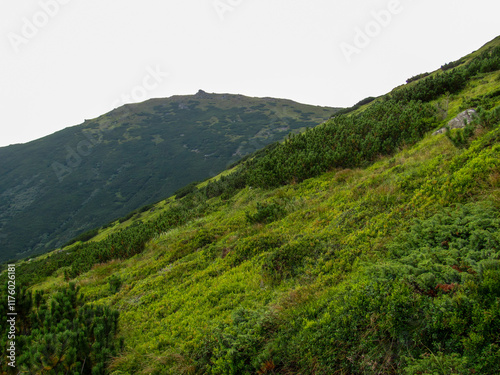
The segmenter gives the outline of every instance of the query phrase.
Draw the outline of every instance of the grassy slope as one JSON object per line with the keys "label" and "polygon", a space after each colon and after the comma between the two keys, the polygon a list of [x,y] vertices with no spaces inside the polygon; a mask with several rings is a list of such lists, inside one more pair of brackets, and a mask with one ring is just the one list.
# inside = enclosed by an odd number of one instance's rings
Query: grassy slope
{"label": "grassy slope", "polygon": [[[98,265],[89,272],[78,277],[77,281],[89,302],[113,306],[120,311],[120,330],[126,344],[126,351],[112,362],[111,367],[115,374],[136,373],[195,373],[194,362],[190,354],[202,351],[207,339],[217,324],[234,322],[236,309],[245,308],[251,311],[266,310],[283,330],[289,322],[297,322],[301,330],[314,329],[315,319],[328,321],[326,315],[318,316],[317,311],[324,311],[334,296],[350,288],[362,287],[366,281],[365,271],[369,264],[383,263],[387,255],[387,245],[411,226],[415,219],[425,219],[455,203],[484,202],[500,210],[499,148],[497,143],[483,145],[486,139],[499,133],[498,127],[488,133],[478,133],[476,143],[467,150],[455,148],[445,135],[428,136],[413,147],[404,149],[392,157],[383,158],[367,169],[337,170],[299,184],[286,186],[273,190],[245,189],[229,200],[211,199],[211,214],[151,239],[143,253],[127,260]],[[473,80],[459,97],[441,98],[434,104],[441,106],[449,100],[447,114],[443,118],[443,123],[457,114],[466,98],[500,89],[500,74],[495,72]],[[279,279],[267,269],[269,258],[277,248],[306,243],[314,256],[306,256],[299,267],[285,270]],[[249,224],[245,214],[256,212],[257,202],[274,202],[285,208],[286,216],[270,224]],[[33,288],[54,290],[66,284],[61,271],[58,277],[50,278]],[[118,275],[124,283],[119,292],[113,295],[108,286],[109,275]],[[323,373],[320,367],[314,370],[314,353],[301,364],[304,373]],[[200,247],[195,246],[198,233],[209,233],[209,240]],[[140,219],[145,221],[159,213],[162,203],[157,211],[143,213]],[[287,367],[274,360],[262,373],[271,373],[273,366]],[[221,366],[212,373],[232,373]],[[335,309],[327,310],[324,314],[333,314]],[[121,225],[130,225],[132,220]]]}

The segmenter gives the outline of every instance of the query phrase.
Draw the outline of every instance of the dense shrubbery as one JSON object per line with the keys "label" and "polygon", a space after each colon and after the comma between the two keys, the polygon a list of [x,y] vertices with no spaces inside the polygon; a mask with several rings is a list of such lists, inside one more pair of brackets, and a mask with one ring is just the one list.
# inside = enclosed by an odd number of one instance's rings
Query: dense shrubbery
{"label": "dense shrubbery", "polygon": [[[73,283],[55,294],[50,299],[42,292],[29,292],[22,290],[17,293],[16,310],[18,314],[16,321],[17,330],[16,346],[17,354],[16,369],[9,368],[3,360],[1,366],[3,373],[13,373],[24,372],[32,374],[83,374],[102,375],[106,374],[106,367],[110,359],[119,354],[121,344],[116,339],[118,324],[118,312],[107,307],[87,305],[82,306],[83,296],[79,293],[79,289]],[[7,348],[7,335],[3,335],[0,341],[3,347]],[[5,319],[0,324],[3,332],[7,332],[7,323]],[[2,301],[6,299],[6,294],[4,290]],[[1,304],[3,310],[6,304]],[[4,317],[7,312],[2,311]]]}
{"label": "dense shrubbery", "polygon": [[422,73],[412,77],[406,80],[407,83],[410,83],[421,79],[426,77],[430,75],[430,73],[425,72],[427,73]]}
{"label": "dense shrubbery", "polygon": [[247,173],[248,183],[252,186],[264,187],[268,188],[305,180],[335,168],[349,168],[365,166],[374,161],[378,156],[390,154],[405,144],[411,144],[421,139],[424,134],[435,126],[432,106],[417,102],[411,102],[407,104],[402,104],[392,100],[375,103],[361,114],[349,117],[343,116],[338,117],[323,126],[318,127],[301,135],[293,136],[270,152],[266,156],[251,163]]}
{"label": "dense shrubbery", "polygon": [[409,102],[413,100],[418,100],[426,102],[436,99],[442,95],[449,93],[453,94],[458,92],[465,88],[467,81],[466,71],[463,69],[457,69],[455,70],[426,78],[417,82],[412,86],[399,89],[395,91],[391,94],[395,100],[403,102]]}
{"label": "dense shrubbery", "polygon": [[[369,103],[376,98],[367,98],[351,108],[339,112],[326,124],[300,135],[291,135],[285,143],[276,145],[246,162],[238,171],[209,184],[204,190],[206,197],[222,196],[227,199],[246,185],[269,188],[291,183],[299,182],[336,168],[364,167],[381,155],[389,155],[402,146],[413,144],[422,138],[425,133],[434,127],[437,121],[433,107],[426,103],[447,93],[456,93],[463,89],[470,78],[480,73],[485,73],[500,69],[500,46],[482,53],[465,66],[420,80],[415,85],[398,89],[383,100],[375,103],[359,115],[344,116],[365,104]],[[454,140],[457,146],[465,146],[472,133],[472,126],[465,130],[466,134],[457,134]]]}
{"label": "dense shrubbery", "polygon": [[355,111],[360,108],[364,105],[368,104],[377,99],[376,97],[368,97],[360,101],[353,106],[348,108],[346,108],[339,110],[334,114],[330,117],[337,117],[341,115],[345,115]]}
{"label": "dense shrubbery", "polygon": [[354,116],[339,116],[320,126],[299,135],[292,135],[282,144],[278,144],[248,161],[236,171],[208,184],[202,191],[209,198],[220,196],[228,198],[247,185],[266,188],[299,182],[336,168],[348,168],[365,166],[377,159],[379,156],[391,154],[401,146],[415,143],[422,138],[424,134],[435,126],[434,110],[432,106],[418,102],[402,103],[390,99],[375,103],[362,113]]}
{"label": "dense shrubbery", "polygon": [[409,102],[413,100],[420,100],[426,102],[433,100],[447,93],[454,94],[464,89],[469,79],[480,73],[486,73],[498,70],[500,69],[500,47],[497,47],[484,52],[467,64],[450,71],[423,79],[416,83],[415,85],[395,90],[391,95],[397,101]]}
{"label": "dense shrubbery", "polygon": [[79,235],[65,244],[63,247],[66,247],[71,245],[77,242],[84,242],[89,240],[94,237],[98,234],[98,229],[93,229]]}
{"label": "dense shrubbery", "polygon": [[441,69],[442,71],[446,71],[454,68],[464,63],[464,59],[459,59],[459,60],[447,63],[441,66]]}
{"label": "dense shrubbery", "polygon": [[133,211],[131,212],[125,216],[118,219],[118,221],[120,224],[125,222],[132,218],[135,214],[136,216],[136,212]]}
{"label": "dense shrubbery", "polygon": [[[120,218],[118,220],[119,223],[123,223],[135,216],[140,216],[138,215],[142,213],[149,210],[154,207],[155,204],[149,204],[135,210]],[[102,227],[104,229],[110,226],[113,222],[110,223]]]}
{"label": "dense shrubbery", "polygon": [[[242,169],[237,170],[228,176],[221,176],[219,180],[211,181],[202,189],[203,194],[208,198],[212,198],[220,196],[227,198],[235,194],[239,190],[245,187],[247,183],[246,180],[246,170],[249,166],[245,165],[246,166]],[[257,156],[260,157],[265,157],[263,156]]]}
{"label": "dense shrubbery", "polygon": [[224,323],[215,328],[207,341],[208,352],[204,353],[203,357],[199,358],[199,366],[204,368],[204,373],[216,375],[221,374],[239,374],[246,375],[255,374],[257,370],[265,369],[265,364],[261,366],[261,361],[259,354],[268,339],[268,335],[273,328],[273,324],[269,312],[265,311],[254,311],[241,308],[233,311],[231,323]]}
{"label": "dense shrubbery", "polygon": [[[252,373],[267,370],[260,373],[343,374],[374,374],[385,373],[430,374],[469,373],[492,374],[500,367],[500,216],[489,204],[472,204],[448,209],[426,220],[416,222],[409,232],[401,235],[390,244],[388,260],[375,265],[367,264],[361,274],[323,298],[300,304],[283,315],[274,315],[268,310],[256,311],[238,310],[233,315],[232,322],[215,328],[205,347],[206,351],[198,361],[199,366],[218,374]],[[284,272],[286,264],[296,264],[310,253],[307,240],[270,252],[264,266],[269,274],[293,276],[292,269]]]}
{"label": "dense shrubbery", "polygon": [[176,191],[173,195],[175,195],[176,199],[180,199],[184,197],[189,194],[193,193],[197,191],[197,185],[200,183],[196,182],[192,182],[194,183],[189,184],[182,188]]}

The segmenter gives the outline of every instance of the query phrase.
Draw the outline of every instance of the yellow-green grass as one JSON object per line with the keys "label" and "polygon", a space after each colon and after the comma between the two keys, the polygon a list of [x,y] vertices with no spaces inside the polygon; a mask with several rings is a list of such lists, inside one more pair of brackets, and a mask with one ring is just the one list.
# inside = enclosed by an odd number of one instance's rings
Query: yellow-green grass
{"label": "yellow-green grass", "polygon": [[[219,210],[200,220],[194,221],[151,240],[145,252],[130,259],[95,266],[93,270],[77,279],[83,293],[95,303],[112,305],[121,312],[120,321],[121,332],[129,349],[116,363],[117,368],[125,369],[138,361],[146,365],[150,354],[166,360],[173,355],[180,355],[199,345],[208,329],[219,322],[230,320],[231,313],[238,305],[256,309],[278,303],[286,304],[297,291],[317,297],[340,285],[363,262],[372,262],[383,257],[384,247],[394,236],[409,226],[414,218],[425,218],[442,207],[462,199],[447,197],[432,178],[447,175],[452,160],[464,152],[455,148],[444,135],[434,137],[429,136],[413,147],[402,150],[392,157],[383,158],[367,169],[337,170],[299,184],[268,191],[247,188],[232,199],[222,204]],[[255,252],[255,256],[238,263],[233,255],[245,247],[263,240],[280,240],[284,243],[296,241],[298,235],[333,244],[338,243],[342,248],[334,259],[310,260],[301,277],[286,280],[276,285],[268,280],[261,269],[267,252]],[[279,202],[285,206],[288,214],[285,218],[267,225],[249,225],[245,218],[245,213],[255,211],[256,203],[264,201]],[[171,255],[186,249],[200,230],[215,234],[216,240],[206,249],[189,249],[188,255],[172,262]],[[356,208],[364,214],[355,225],[338,226],[342,217]],[[112,295],[107,283],[108,277],[112,274],[119,276],[124,283],[118,294]],[[498,189],[490,178],[499,171],[492,169],[484,179],[483,195]]]}

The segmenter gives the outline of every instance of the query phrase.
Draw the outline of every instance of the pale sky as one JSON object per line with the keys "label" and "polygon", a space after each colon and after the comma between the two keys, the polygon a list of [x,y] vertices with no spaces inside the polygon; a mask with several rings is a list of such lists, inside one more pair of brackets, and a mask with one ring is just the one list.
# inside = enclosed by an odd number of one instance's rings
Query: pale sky
{"label": "pale sky", "polygon": [[500,34],[500,1],[493,0],[233,0],[4,0],[0,4],[0,146],[30,141],[103,114],[122,104],[175,95],[195,94],[200,88],[208,92],[241,94],[249,96],[285,98],[308,104],[338,107],[350,106],[368,96],[378,96],[405,82],[411,76],[436,69],[473,51]]}

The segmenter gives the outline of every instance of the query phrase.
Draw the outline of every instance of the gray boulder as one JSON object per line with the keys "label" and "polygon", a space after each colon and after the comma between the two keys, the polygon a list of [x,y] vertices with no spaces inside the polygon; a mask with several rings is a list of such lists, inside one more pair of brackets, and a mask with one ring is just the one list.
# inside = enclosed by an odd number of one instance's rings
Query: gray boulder
{"label": "gray boulder", "polygon": [[[468,124],[473,121],[473,120],[477,113],[474,109],[469,109],[459,114],[453,119],[448,122],[448,127],[451,129],[463,128]],[[443,127],[433,133],[433,135],[436,135],[447,132],[447,127]]]}

